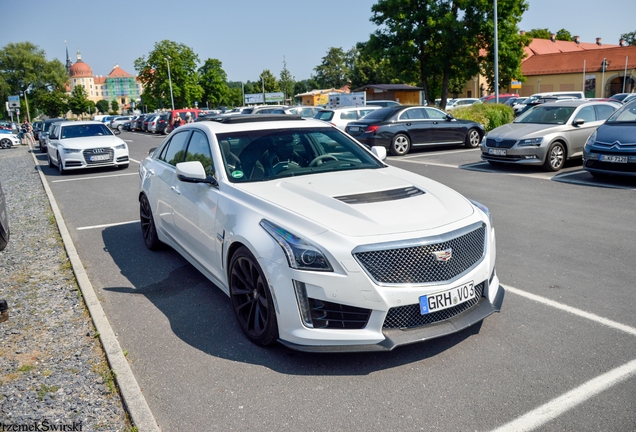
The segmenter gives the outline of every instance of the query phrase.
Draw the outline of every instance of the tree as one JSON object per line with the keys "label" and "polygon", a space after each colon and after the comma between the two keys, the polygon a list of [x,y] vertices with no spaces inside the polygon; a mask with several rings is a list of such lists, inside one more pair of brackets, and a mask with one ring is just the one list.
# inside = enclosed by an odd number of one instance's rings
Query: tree
{"label": "tree", "polygon": [[90,111],[91,106],[88,102],[92,102],[88,100],[86,91],[84,87],[80,85],[75,86],[70,97],[68,101],[68,106],[71,112],[76,115],[80,117],[85,113],[91,112]]}
{"label": "tree", "polygon": [[544,28],[542,29],[533,29],[527,32],[526,31],[526,36],[528,36],[532,38],[543,39],[550,39],[551,32],[548,28]]}
{"label": "tree", "polygon": [[34,102],[45,115],[51,118],[59,117],[68,111],[68,97],[66,93],[58,90],[51,91],[40,89],[33,93],[32,99]]}
{"label": "tree", "polygon": [[331,47],[326,56],[322,58],[322,63],[314,69],[317,72],[315,78],[321,88],[339,88],[345,86],[349,81],[349,66],[348,68],[349,59],[343,49]]}
{"label": "tree", "polygon": [[624,39],[626,44],[632,46],[636,46],[636,31],[634,31],[629,33],[621,34],[620,38]]}
{"label": "tree", "polygon": [[287,60],[283,59],[283,69],[281,70],[279,83],[282,90],[284,94],[284,99],[286,102],[288,98],[291,99],[294,94],[294,87],[295,81],[289,70],[288,71],[286,61]]}
{"label": "tree", "polygon": [[227,83],[227,73],[223,70],[221,61],[214,59],[207,59],[204,64],[199,70],[200,84],[203,90],[203,101],[206,101],[209,106],[214,107],[222,106],[230,104],[230,89]]}
{"label": "tree", "polygon": [[560,30],[556,32],[555,38],[556,40],[567,41],[572,41],[572,36],[570,32],[565,29],[560,29]]}
{"label": "tree", "polygon": [[[197,71],[198,55],[188,46],[167,40],[162,41],[155,43],[154,49],[149,53],[148,57],[143,56],[135,60],[134,64],[140,80],[144,85],[144,103],[150,106],[171,106],[170,82],[172,85],[172,91],[175,108],[189,107],[193,106],[195,101],[200,101],[204,91],[199,83],[199,75]],[[168,74],[168,67],[170,67],[170,78]]]}
{"label": "tree", "polygon": [[109,110],[109,104],[107,100],[102,99],[95,104],[97,111],[103,114],[103,113],[107,113]]}
{"label": "tree", "polygon": [[351,62],[349,78],[352,90],[369,84],[381,84],[400,83],[400,80],[391,66],[389,59],[379,56],[377,51],[373,49],[370,41],[366,42],[357,43],[355,48],[350,51],[352,64]]}
{"label": "tree", "polygon": [[118,100],[112,100],[110,104],[111,108],[111,112],[115,114],[117,114],[119,111],[119,105],[117,101]]}
{"label": "tree", "polygon": [[[57,60],[47,61],[43,50],[30,42],[8,43],[0,52],[0,100],[6,100],[9,95],[18,95],[21,91],[33,96],[37,90],[45,90],[49,91],[56,90],[65,91],[68,75],[62,63]],[[39,106],[35,104],[29,104],[32,111]]]}

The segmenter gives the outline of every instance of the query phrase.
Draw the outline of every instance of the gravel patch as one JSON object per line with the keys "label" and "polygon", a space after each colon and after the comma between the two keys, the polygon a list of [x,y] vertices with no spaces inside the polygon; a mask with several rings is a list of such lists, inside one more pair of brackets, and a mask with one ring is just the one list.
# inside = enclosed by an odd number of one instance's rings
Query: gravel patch
{"label": "gravel patch", "polygon": [[0,181],[6,196],[11,234],[11,239],[5,250],[0,253],[0,299],[7,299],[10,319],[0,324],[0,423],[7,425],[59,424],[78,427],[80,423],[82,431],[132,431],[131,426],[99,340],[84,303],[58,231],[49,203],[28,146],[0,150]]}

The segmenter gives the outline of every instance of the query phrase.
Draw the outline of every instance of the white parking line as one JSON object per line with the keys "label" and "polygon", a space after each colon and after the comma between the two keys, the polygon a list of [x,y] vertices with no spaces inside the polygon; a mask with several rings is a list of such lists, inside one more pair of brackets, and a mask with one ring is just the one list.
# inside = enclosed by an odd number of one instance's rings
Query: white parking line
{"label": "white parking line", "polygon": [[[596,395],[636,375],[636,359],[628,363],[591,380],[508,423],[494,430],[493,432],[522,431],[530,431],[538,428]],[[506,291],[578,316],[617,330],[636,336],[636,328],[631,327],[573,307],[509,286],[501,284]]]}
{"label": "white parking line", "polygon": [[139,175],[138,171],[133,173],[126,173],[118,174],[106,175],[98,176],[86,177],[68,178],[69,179],[54,180],[49,182],[52,183],[67,182],[74,181],[89,180],[93,179],[104,178],[115,177],[126,176],[130,176],[134,175],[137,176]]}
{"label": "white parking line", "polygon": [[401,156],[397,157],[391,156],[390,159],[411,159],[421,157],[435,156],[438,155],[453,154],[467,152],[474,152],[480,150],[477,148],[473,148],[471,149],[455,150],[453,149],[449,150],[441,151],[426,153],[411,154],[407,156]]}
{"label": "white parking line", "polygon": [[636,375],[636,359],[622,366],[621,366],[587,382],[565,394],[556,398],[528,413],[494,430],[493,432],[524,431],[531,431],[536,429],[550,421],[556,418],[563,413],[579,405],[594,396]]}
{"label": "white parking line", "polygon": [[513,287],[501,284],[505,290],[532,300],[567,312],[595,322],[615,329],[636,336],[636,328],[625,325],[602,317],[598,315],[557,302]]}
{"label": "white parking line", "polygon": [[82,230],[97,229],[106,228],[115,226],[119,226],[123,225],[140,223],[140,220],[133,220],[135,221],[131,221],[116,223],[106,224],[90,226],[82,227],[77,228],[78,231]]}

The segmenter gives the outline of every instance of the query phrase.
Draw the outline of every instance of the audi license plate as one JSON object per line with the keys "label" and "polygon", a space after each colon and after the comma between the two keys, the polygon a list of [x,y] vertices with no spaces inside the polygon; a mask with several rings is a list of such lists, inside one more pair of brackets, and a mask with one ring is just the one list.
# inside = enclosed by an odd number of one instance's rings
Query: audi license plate
{"label": "audi license plate", "polygon": [[449,290],[434,294],[419,297],[421,314],[423,315],[442,310],[464,303],[476,297],[473,281],[471,281],[461,286],[456,287]]}
{"label": "audi license plate", "polygon": [[605,162],[618,163],[628,163],[628,157],[626,156],[606,155],[599,155],[599,161]]}
{"label": "audi license plate", "polygon": [[111,157],[107,154],[103,154],[105,155],[95,155],[90,157],[89,160],[92,161],[100,161],[109,160],[110,158]]}
{"label": "audi license plate", "polygon": [[506,156],[507,152],[506,149],[495,149],[489,148],[488,150],[488,154],[498,156]]}

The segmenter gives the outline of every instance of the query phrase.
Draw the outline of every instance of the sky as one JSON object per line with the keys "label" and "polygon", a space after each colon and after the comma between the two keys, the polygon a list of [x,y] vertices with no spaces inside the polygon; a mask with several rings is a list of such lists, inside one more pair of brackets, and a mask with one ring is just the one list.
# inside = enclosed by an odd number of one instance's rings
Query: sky
{"label": "sky", "polygon": [[[284,60],[294,80],[303,80],[311,77],[331,47],[349,50],[358,42],[365,42],[377,28],[371,21],[371,7],[377,0],[207,0],[175,1],[157,0],[146,3],[117,0],[103,2],[91,0],[0,0],[3,22],[0,38],[0,48],[12,43],[28,41],[43,49],[48,60],[58,59],[65,65],[67,47],[71,61],[75,62],[78,50],[95,75],[108,75],[116,64],[134,76],[138,73],[133,66],[135,60],[150,53],[158,41],[169,40],[189,46],[199,56],[200,66],[209,58],[220,59],[229,81],[257,81],[261,72],[267,69],[279,78]],[[563,27],[584,42],[594,42],[601,36],[603,44],[617,44],[621,34],[636,31],[636,0],[527,0],[529,7],[519,26],[520,31],[546,27],[555,33]]]}

